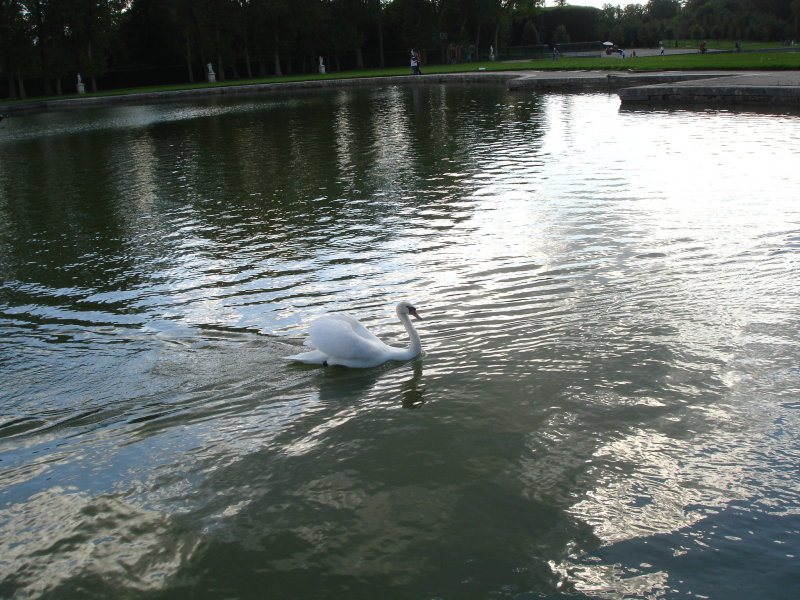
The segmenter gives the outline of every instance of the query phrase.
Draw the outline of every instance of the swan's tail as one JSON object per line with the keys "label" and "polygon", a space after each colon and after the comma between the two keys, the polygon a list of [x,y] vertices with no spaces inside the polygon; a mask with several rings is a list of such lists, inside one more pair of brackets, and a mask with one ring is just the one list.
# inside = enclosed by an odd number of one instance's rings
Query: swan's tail
{"label": "swan's tail", "polygon": [[284,360],[309,364],[317,364],[321,365],[327,363],[329,357],[317,349],[312,351],[300,353],[293,355],[281,357]]}

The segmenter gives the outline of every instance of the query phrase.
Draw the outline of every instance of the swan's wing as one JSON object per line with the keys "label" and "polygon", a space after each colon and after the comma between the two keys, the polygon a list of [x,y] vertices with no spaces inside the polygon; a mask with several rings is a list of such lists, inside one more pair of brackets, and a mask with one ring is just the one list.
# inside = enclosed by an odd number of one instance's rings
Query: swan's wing
{"label": "swan's wing", "polygon": [[[338,315],[319,318],[312,323],[309,329],[309,340],[313,346],[330,357],[351,360],[370,360],[383,353],[383,345],[374,335],[370,335],[372,339],[364,338],[357,326],[349,320]],[[366,330],[362,325],[361,329]]]}
{"label": "swan's wing", "polygon": [[383,345],[383,342],[369,330],[357,319],[348,313],[337,313],[326,316],[326,318],[337,319],[341,320],[349,324],[353,330],[354,333],[365,339],[378,344]]}

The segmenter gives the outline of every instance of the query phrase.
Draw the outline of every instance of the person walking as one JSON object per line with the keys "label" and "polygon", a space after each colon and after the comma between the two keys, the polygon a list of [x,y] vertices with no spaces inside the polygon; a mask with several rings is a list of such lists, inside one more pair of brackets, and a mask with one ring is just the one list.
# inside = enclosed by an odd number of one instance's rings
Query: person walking
{"label": "person walking", "polygon": [[421,71],[419,67],[420,63],[419,55],[413,50],[411,50],[411,58],[410,63],[412,71],[412,75],[420,75]]}

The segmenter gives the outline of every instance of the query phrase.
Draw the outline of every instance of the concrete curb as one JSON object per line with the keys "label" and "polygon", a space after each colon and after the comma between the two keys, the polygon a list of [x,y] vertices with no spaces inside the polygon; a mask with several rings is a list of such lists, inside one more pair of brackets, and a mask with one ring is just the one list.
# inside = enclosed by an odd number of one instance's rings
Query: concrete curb
{"label": "concrete curb", "polygon": [[423,84],[468,83],[483,83],[506,84],[510,90],[548,91],[553,90],[617,90],[622,103],[699,103],[713,105],[738,104],[800,104],[800,72],[749,73],[735,72],[698,73],[694,72],[658,72],[636,73],[521,71],[475,71],[460,73],[354,78],[224,86],[168,91],[94,97],[80,97],[0,106],[0,112],[12,114],[124,104],[146,104],[202,97],[265,93],[282,91],[352,87]]}
{"label": "concrete curb", "polygon": [[707,79],[711,76],[725,77],[729,74],[712,75],[708,73],[674,72],[640,73],[607,73],[603,72],[557,73],[538,72],[533,74],[527,74],[506,82],[509,89],[519,90],[526,89],[542,90],[587,89],[601,89],[616,90],[635,85],[648,85],[675,82],[683,82]]}
{"label": "concrete curb", "polygon": [[519,76],[513,72],[469,72],[463,73],[355,78],[239,85],[222,86],[155,92],[59,99],[0,106],[0,112],[14,113],[37,112],[74,108],[80,108],[121,104],[145,104],[179,100],[195,97],[205,97],[264,93],[291,90],[318,89],[367,86],[405,85],[419,83],[505,83],[511,78]]}
{"label": "concrete curb", "polygon": [[662,84],[623,88],[618,92],[622,103],[676,104],[731,105],[759,104],[764,105],[785,105],[800,106],[800,85],[769,85],[768,83],[759,85],[726,85],[727,82],[706,79],[693,85],[676,85]]}

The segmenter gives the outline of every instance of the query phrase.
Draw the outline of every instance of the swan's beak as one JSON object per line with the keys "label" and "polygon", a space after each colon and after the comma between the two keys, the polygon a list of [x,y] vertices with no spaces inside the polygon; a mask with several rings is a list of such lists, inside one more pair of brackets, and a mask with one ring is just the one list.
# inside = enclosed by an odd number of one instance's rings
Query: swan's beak
{"label": "swan's beak", "polygon": [[409,314],[413,316],[417,319],[422,320],[422,317],[419,316],[415,308],[411,307],[409,307],[408,310]]}

